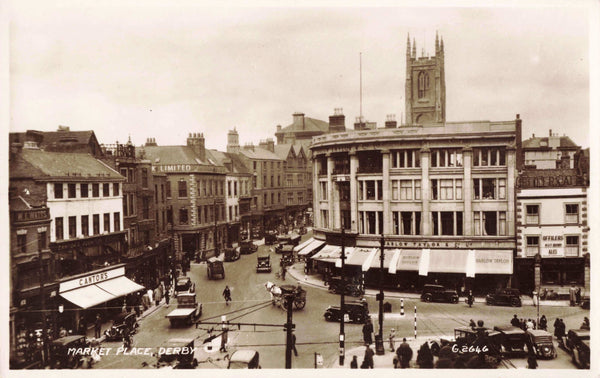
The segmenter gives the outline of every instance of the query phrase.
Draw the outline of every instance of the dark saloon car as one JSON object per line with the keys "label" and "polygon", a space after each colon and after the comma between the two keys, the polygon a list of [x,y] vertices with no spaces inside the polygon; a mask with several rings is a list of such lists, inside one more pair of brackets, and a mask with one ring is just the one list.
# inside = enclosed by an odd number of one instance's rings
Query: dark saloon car
{"label": "dark saloon car", "polygon": [[565,347],[570,354],[571,354],[573,363],[580,369],[590,369],[590,330],[580,329],[570,329],[567,334],[565,343]]}
{"label": "dark saloon car", "polygon": [[502,289],[497,289],[493,292],[488,294],[486,297],[486,305],[509,305],[515,307],[521,307],[522,303],[520,297],[520,293],[518,289],[508,288],[500,288]]}
{"label": "dark saloon car", "polygon": [[528,342],[528,336],[526,332],[519,327],[509,326],[495,326],[494,330],[499,332],[500,334],[497,338],[501,353],[507,353],[513,355],[517,354],[524,356],[527,352],[526,345]]}
{"label": "dark saloon car", "polygon": [[423,290],[421,296],[421,301],[432,302],[443,302],[458,303],[459,296],[455,290],[447,289],[444,286],[440,285],[426,284],[428,285],[424,285]]}
{"label": "dark saloon car", "polygon": [[257,251],[258,247],[251,241],[253,240],[241,240],[239,244],[239,250],[241,254],[251,254]]}
{"label": "dark saloon car", "polygon": [[[350,301],[344,304],[345,312],[345,317],[344,322],[363,323],[369,318],[368,304],[364,301]],[[329,306],[326,310],[324,314],[325,320],[330,321],[340,321],[342,316],[342,312],[340,306]]]}

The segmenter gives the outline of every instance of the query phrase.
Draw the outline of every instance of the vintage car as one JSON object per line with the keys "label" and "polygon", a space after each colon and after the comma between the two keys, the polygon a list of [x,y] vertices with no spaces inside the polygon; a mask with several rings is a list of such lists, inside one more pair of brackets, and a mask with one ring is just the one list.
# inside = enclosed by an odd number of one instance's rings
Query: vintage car
{"label": "vintage car", "polygon": [[277,241],[277,233],[274,231],[268,231],[265,235],[264,239],[266,240],[264,241],[265,245],[271,245],[276,243]]}
{"label": "vintage car", "polygon": [[59,369],[63,369],[67,368],[72,369],[78,367],[81,356],[74,353],[68,353],[70,348],[85,348],[89,346],[89,344],[84,335],[72,335],[53,340],[50,345],[50,355],[51,367]]}
{"label": "vintage car", "polygon": [[184,325],[191,325],[202,315],[202,304],[197,301],[196,293],[181,293],[177,298],[177,308],[166,315],[170,322],[171,326]]}
{"label": "vintage car", "polygon": [[224,261],[230,262],[233,261],[240,259],[240,252],[239,248],[229,248],[229,247],[224,249]]}
{"label": "vintage car", "polygon": [[522,303],[520,297],[520,293],[518,289],[508,288],[502,288],[494,291],[486,296],[486,305],[509,305],[515,307],[521,307]]}
{"label": "vintage car", "polygon": [[207,275],[209,280],[215,279],[217,275],[218,276],[223,279],[225,278],[225,274],[224,269],[223,262],[217,258],[213,256],[214,257],[210,257],[207,261]]}
{"label": "vintage car", "polygon": [[475,353],[478,346],[481,352],[485,346],[487,350],[485,353],[492,356],[500,356],[500,348],[498,344],[498,340],[499,332],[485,327],[459,327],[454,329],[454,340],[448,340],[442,339],[441,344],[448,343],[456,345],[456,349],[459,354],[468,354],[473,353],[473,348],[475,348]]}
{"label": "vintage car", "polygon": [[132,313],[122,312],[114,317],[112,326],[104,332],[105,338],[108,341],[118,340],[122,340],[124,336],[135,333],[139,325],[136,319],[136,314]]}
{"label": "vintage car", "polygon": [[505,354],[518,355],[524,356],[528,351],[526,347],[528,340],[528,336],[526,332],[519,327],[509,326],[495,326],[494,330],[499,332],[497,339],[497,344],[499,345],[501,353]]}
{"label": "vintage car", "polygon": [[[344,288],[344,294],[353,296],[358,297],[364,294],[364,290],[361,286],[357,281],[350,278],[346,278]],[[329,279],[329,286],[328,291],[338,294],[342,293],[342,276],[334,276]]]}
{"label": "vintage car", "polygon": [[[369,314],[368,305],[366,301],[350,301],[344,304],[345,313],[344,322],[360,323],[364,323],[369,318]],[[326,321],[340,321],[342,315],[341,306],[330,306],[325,310],[324,316]]]}
{"label": "vintage car", "polygon": [[230,355],[227,369],[260,369],[261,367],[259,363],[259,353],[254,350],[237,350]]}
{"label": "vintage car", "polygon": [[257,251],[258,247],[254,244],[252,240],[241,240],[239,244],[239,249],[241,254],[251,254]]}
{"label": "vintage car", "polygon": [[557,351],[554,346],[553,339],[553,335],[547,331],[541,330],[534,330],[530,329],[526,331],[529,341],[528,345],[532,347],[534,353],[536,354],[537,358],[548,359],[553,359],[557,357]]}
{"label": "vintage car", "polygon": [[257,273],[262,272],[271,272],[272,268],[271,267],[270,259],[270,255],[265,255],[267,256],[257,256],[257,260],[256,271]]}
{"label": "vintage car", "polygon": [[459,296],[455,290],[447,289],[441,285],[425,284],[423,288],[421,296],[421,300],[427,302],[443,302],[458,303]]}
{"label": "vintage car", "polygon": [[198,365],[198,360],[195,351],[197,350],[194,346],[194,338],[175,338],[169,340],[163,345],[159,349],[157,368],[188,369],[195,369]]}
{"label": "vintage car", "polygon": [[573,363],[580,369],[590,369],[590,330],[582,329],[572,329],[568,331],[564,345],[566,350],[571,354]]}
{"label": "vintage car", "polygon": [[195,292],[195,284],[192,282],[190,277],[185,276],[181,276],[177,279],[174,291],[175,296],[176,296],[181,292]]}

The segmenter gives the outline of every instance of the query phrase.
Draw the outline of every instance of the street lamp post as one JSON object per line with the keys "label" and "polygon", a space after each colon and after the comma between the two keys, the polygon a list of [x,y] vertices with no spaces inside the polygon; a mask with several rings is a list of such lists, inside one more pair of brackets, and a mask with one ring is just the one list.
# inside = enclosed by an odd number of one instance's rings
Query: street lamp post
{"label": "street lamp post", "polygon": [[378,334],[376,337],[376,355],[382,355],[386,352],[383,343],[383,306],[384,294],[383,290],[384,276],[384,248],[385,242],[383,233],[381,234],[380,257],[380,280],[379,284],[380,290],[378,295],[379,305],[379,312],[378,317],[379,327]]}
{"label": "street lamp post", "polygon": [[341,311],[339,343],[340,341],[339,360],[339,365],[342,366],[344,365],[345,355],[345,332],[344,327],[345,317],[345,271],[344,273],[345,265],[345,234],[344,225],[342,225],[341,232],[341,268],[342,272],[341,277],[341,288],[340,305]]}

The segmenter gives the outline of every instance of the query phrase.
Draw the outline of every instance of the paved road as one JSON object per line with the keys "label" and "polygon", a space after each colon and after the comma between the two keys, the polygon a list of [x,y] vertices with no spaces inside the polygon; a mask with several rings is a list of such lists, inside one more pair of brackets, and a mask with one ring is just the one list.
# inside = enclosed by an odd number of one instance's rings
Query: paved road
{"label": "paved road", "polygon": [[[219,321],[224,314],[232,322],[283,324],[286,320],[285,311],[269,303],[270,297],[264,286],[266,280],[279,284],[297,284],[290,274],[285,282],[275,277],[280,255],[271,252],[273,273],[256,273],[255,268],[257,253],[243,256],[238,261],[225,263],[226,279],[208,280],[205,264],[193,264],[188,274],[196,284],[198,298],[203,304],[202,321]],[[469,319],[483,320],[487,326],[507,324],[514,313],[523,318],[537,318],[536,307],[530,306],[519,308],[488,306],[479,303],[470,308],[465,304],[423,303],[416,299],[407,298],[404,302],[405,317],[400,317],[400,299],[389,299],[394,312],[386,316],[383,329],[384,340],[392,327],[396,330],[397,340],[414,337],[414,306],[418,310],[417,333],[420,340],[453,334],[454,327],[468,325]],[[327,306],[339,304],[339,297],[320,288],[306,286],[307,294],[307,304],[303,310],[294,311],[293,320],[296,326],[298,357],[293,357],[293,368],[312,368],[314,364],[314,352],[321,353],[327,366],[334,367],[338,354],[339,324],[326,322],[322,315]],[[258,327],[242,326],[238,331],[237,326],[229,332],[229,352],[238,349],[254,349],[259,351],[262,368],[285,368],[285,333],[282,327]],[[135,346],[156,349],[172,338],[196,338],[196,346],[201,346],[210,325],[196,327],[171,328],[165,316],[175,307],[172,301],[169,308],[162,306],[153,313],[140,321],[140,331],[134,337]],[[568,328],[577,328],[584,316],[589,316],[589,312],[578,308],[543,306],[540,311],[548,317],[551,326],[557,316],[563,318]],[[141,368],[143,363],[154,364],[157,358],[148,355],[134,356],[105,356],[96,368]],[[225,353],[218,352],[218,344],[211,352],[202,347],[197,356],[200,361],[200,368],[226,368]],[[345,324],[347,354],[362,350],[362,325]],[[573,368],[565,352],[561,350],[556,360],[538,362],[541,368]],[[367,297],[376,332],[378,332],[377,303],[373,297]],[[231,288],[233,302],[226,306],[221,293],[226,284]],[[525,359],[514,359],[513,364],[518,368],[526,365]],[[121,344],[117,342],[105,342],[102,346],[117,348]],[[261,255],[269,253],[269,246],[260,246],[258,251]]]}

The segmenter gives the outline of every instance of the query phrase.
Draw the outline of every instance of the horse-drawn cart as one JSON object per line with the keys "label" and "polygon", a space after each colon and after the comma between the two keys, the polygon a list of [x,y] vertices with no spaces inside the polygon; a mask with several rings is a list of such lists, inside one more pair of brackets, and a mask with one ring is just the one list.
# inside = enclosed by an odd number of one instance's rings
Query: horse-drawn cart
{"label": "horse-drawn cart", "polygon": [[286,309],[286,305],[287,303],[286,298],[288,295],[293,297],[293,309],[296,310],[303,309],[306,304],[306,290],[300,287],[300,285],[296,286],[290,285],[284,285],[278,286],[271,282],[267,282],[265,286],[268,292],[270,293],[273,305],[277,305],[283,309]]}

